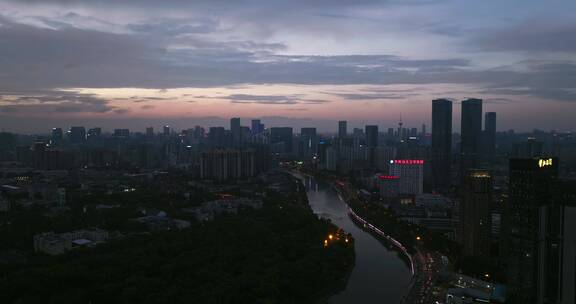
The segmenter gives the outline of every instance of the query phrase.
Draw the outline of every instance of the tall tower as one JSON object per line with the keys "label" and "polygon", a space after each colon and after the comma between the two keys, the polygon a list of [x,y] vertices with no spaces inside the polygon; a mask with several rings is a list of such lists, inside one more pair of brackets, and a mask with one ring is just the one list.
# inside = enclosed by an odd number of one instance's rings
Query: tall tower
{"label": "tall tower", "polygon": [[231,118],[230,123],[230,128],[232,137],[232,141],[234,146],[237,147],[241,144],[241,133],[242,135],[241,129],[241,125],[240,118],[236,117],[235,118]]}
{"label": "tall tower", "polygon": [[452,146],[452,101],[445,99],[437,99],[432,101],[432,172],[434,188],[436,191],[445,192],[449,190],[450,186],[450,182]]}
{"label": "tall tower", "polygon": [[347,137],[347,121],[339,121],[338,124],[338,137],[339,139],[343,139]]}
{"label": "tall tower", "polygon": [[466,169],[476,168],[478,164],[478,159],[481,146],[482,132],[482,100],[480,99],[470,98],[462,101],[461,118],[461,165],[460,176],[462,181],[466,173]]}
{"label": "tall tower", "polygon": [[370,166],[374,166],[375,164],[375,155],[376,149],[378,145],[378,126],[376,125],[366,125],[365,128],[366,143],[367,149],[367,156],[368,162]]}
{"label": "tall tower", "polygon": [[463,195],[460,205],[460,236],[463,252],[466,256],[479,257],[489,257],[490,249],[491,220],[492,200],[492,177],[489,171],[475,169],[471,169],[466,172],[464,180],[464,190]]}
{"label": "tall tower", "polygon": [[546,237],[541,233],[545,230],[542,208],[552,203],[552,199],[555,194],[554,187],[558,181],[558,160],[554,158],[527,158],[523,159],[509,159],[509,198],[505,207],[503,221],[505,243],[503,250],[504,256],[507,260],[507,276],[511,292],[519,296],[522,303],[534,303],[537,296],[536,287],[541,271],[540,259],[545,258],[539,255],[540,248],[544,245],[542,240]]}
{"label": "tall tower", "polygon": [[485,156],[489,157],[493,157],[495,153],[496,141],[496,112],[486,112],[485,117],[483,142],[484,152]]}
{"label": "tall tower", "polygon": [[400,113],[400,119],[398,125],[398,137],[400,141],[403,139],[402,133],[403,131],[403,127],[402,129],[403,124],[402,120],[402,116]]}

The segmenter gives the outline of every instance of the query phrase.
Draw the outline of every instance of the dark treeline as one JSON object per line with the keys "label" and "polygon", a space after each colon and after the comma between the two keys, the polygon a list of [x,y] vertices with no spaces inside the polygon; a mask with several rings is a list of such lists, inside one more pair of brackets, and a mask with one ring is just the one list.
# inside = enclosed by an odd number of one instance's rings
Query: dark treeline
{"label": "dark treeline", "polygon": [[327,234],[337,229],[331,224],[318,219],[308,209],[293,205],[266,204],[262,210],[244,212],[239,216],[221,216],[212,222],[183,231],[141,235],[120,239],[94,248],[74,251],[64,256],[51,258],[40,257],[22,269],[4,269],[0,282],[0,303],[308,303],[321,301],[345,285],[346,278],[354,263],[353,247],[336,243],[326,248],[322,244]]}

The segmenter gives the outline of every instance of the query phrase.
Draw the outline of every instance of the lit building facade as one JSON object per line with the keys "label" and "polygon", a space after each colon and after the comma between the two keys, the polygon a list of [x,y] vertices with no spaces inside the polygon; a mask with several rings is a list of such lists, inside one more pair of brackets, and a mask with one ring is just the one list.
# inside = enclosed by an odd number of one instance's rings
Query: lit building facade
{"label": "lit building facade", "polygon": [[423,193],[423,175],[424,160],[403,159],[401,160],[390,160],[390,175],[399,177],[398,194],[407,194],[418,195]]}
{"label": "lit building facade", "polygon": [[489,257],[491,244],[491,226],[492,196],[493,179],[491,173],[485,170],[480,170],[472,169],[467,171],[464,182],[464,189],[460,205],[460,237],[464,255],[476,257]]}

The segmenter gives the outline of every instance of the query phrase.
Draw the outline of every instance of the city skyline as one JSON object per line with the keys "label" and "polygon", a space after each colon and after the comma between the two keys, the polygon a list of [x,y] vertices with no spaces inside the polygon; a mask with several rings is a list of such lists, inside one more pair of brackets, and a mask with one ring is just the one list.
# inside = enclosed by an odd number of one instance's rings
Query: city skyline
{"label": "city skyline", "polygon": [[[4,67],[0,73],[0,127],[7,131],[33,133],[60,125],[63,119],[77,125],[141,128],[169,124],[181,128],[196,125],[214,126],[235,116],[245,120],[262,117],[269,126],[281,126],[292,120],[295,127],[316,126],[322,133],[339,120],[349,120],[349,129],[375,123],[382,128],[395,125],[401,114],[407,125],[418,127],[423,123],[430,125],[430,99],[450,98],[458,102],[467,98],[483,98],[485,112],[498,112],[498,130],[514,129],[526,132],[534,128],[571,131],[576,69],[574,61],[575,43],[571,34],[576,26],[569,13],[576,4],[549,5],[536,1],[464,3],[456,1],[323,1],[313,4],[297,1],[246,1],[241,4],[230,1],[211,3],[200,1],[125,1],[121,4],[108,1],[9,1],[0,1],[0,52]],[[455,103],[454,129],[459,129],[459,106]],[[34,119],[33,125],[22,118]]]}

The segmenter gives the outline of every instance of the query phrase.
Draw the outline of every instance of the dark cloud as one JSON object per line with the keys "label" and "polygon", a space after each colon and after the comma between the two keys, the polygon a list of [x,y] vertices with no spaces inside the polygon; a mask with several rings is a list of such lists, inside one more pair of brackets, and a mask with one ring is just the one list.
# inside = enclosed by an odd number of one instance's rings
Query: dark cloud
{"label": "dark cloud", "polygon": [[[217,30],[218,23],[210,21],[191,21],[178,25],[179,19],[159,21],[155,23],[130,25],[133,32],[120,34],[59,25],[56,29],[37,27],[16,22],[0,17],[0,64],[0,91],[10,91],[26,95],[29,91],[44,92],[62,88],[107,88],[130,87],[159,89],[160,93],[172,88],[187,87],[218,87],[248,84],[270,84],[337,85],[360,84],[380,85],[409,84],[470,84],[485,87],[486,92],[524,87],[523,92],[540,98],[565,101],[572,100],[576,81],[576,65],[572,62],[524,62],[497,69],[482,69],[472,66],[468,59],[452,58],[419,60],[384,54],[376,55],[303,56],[274,55],[275,52],[286,48],[284,44],[241,40],[216,41],[196,36],[180,35],[180,33]],[[298,97],[276,96],[254,97],[245,100],[240,96],[227,98],[236,103],[289,104],[327,102],[307,101]],[[383,90],[360,94],[351,94],[339,96],[352,100],[401,99],[411,95]],[[571,31],[573,27],[565,26],[555,30],[554,39],[545,48],[569,51],[575,36],[569,36],[561,46],[558,37]],[[517,43],[540,40],[529,35],[545,35],[551,31],[532,32],[523,30]],[[501,33],[488,35],[496,42],[502,39],[517,40]],[[492,45],[487,37],[478,41],[486,48]],[[142,97],[133,101],[161,100],[157,97],[147,98]],[[538,44],[547,44],[542,39]]]}
{"label": "dark cloud", "polygon": [[405,99],[410,96],[416,96],[420,94],[372,94],[350,93],[332,93],[333,95],[349,100],[400,100]]}
{"label": "dark cloud", "polygon": [[43,95],[35,95],[27,96],[19,95],[5,96],[1,101],[5,104],[0,106],[0,111],[4,112],[33,113],[106,113],[114,110],[114,107],[109,105],[108,101],[94,96],[90,94],[80,94],[75,92],[63,91],[50,91]]}
{"label": "dark cloud", "polygon": [[230,95],[222,98],[230,99],[230,102],[238,104],[255,104],[278,105],[285,105],[296,104],[300,103],[291,96],[273,95],[255,95],[239,94]]}
{"label": "dark cloud", "polygon": [[548,21],[538,20],[531,20],[531,21],[502,29],[482,31],[472,39],[471,45],[479,47],[483,50],[494,51],[509,51],[532,52],[565,52],[572,53],[576,52],[576,22],[561,24],[552,24]]}

